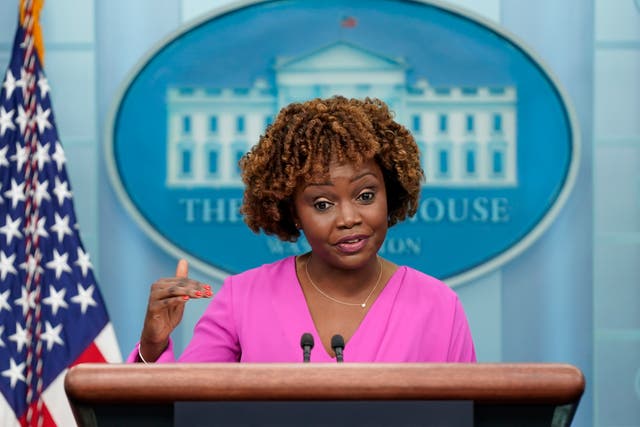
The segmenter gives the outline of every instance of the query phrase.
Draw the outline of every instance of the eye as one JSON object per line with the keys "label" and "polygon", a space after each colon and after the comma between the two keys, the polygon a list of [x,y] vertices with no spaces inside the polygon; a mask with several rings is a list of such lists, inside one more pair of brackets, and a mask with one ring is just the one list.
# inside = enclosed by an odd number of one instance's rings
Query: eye
{"label": "eye", "polygon": [[375,193],[372,191],[364,191],[358,195],[358,200],[368,203],[372,202],[375,198]]}
{"label": "eye", "polygon": [[324,211],[330,208],[332,204],[330,202],[323,200],[319,200],[321,201],[316,201],[314,204],[315,209],[319,211]]}

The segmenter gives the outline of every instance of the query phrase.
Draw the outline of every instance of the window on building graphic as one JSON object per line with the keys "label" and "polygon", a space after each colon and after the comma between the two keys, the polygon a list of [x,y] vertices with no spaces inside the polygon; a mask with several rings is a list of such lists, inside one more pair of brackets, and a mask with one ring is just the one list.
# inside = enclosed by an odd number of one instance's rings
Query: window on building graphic
{"label": "window on building graphic", "polygon": [[190,133],[191,131],[191,125],[192,125],[190,116],[183,116],[182,119],[182,132],[186,134]]}
{"label": "window on building graphic", "polygon": [[447,176],[449,173],[449,151],[446,149],[440,149],[438,155],[438,169],[439,175],[443,176]]}
{"label": "window on building graphic", "polygon": [[474,117],[473,115],[466,115],[466,131],[469,132],[469,133],[474,131],[475,124]]}
{"label": "window on building graphic", "polygon": [[503,129],[503,125],[502,116],[501,114],[494,114],[493,117],[492,129],[494,133],[501,133]]}
{"label": "window on building graphic", "polygon": [[235,159],[234,157],[236,167],[235,168],[236,175],[239,176],[241,175],[240,162],[241,159],[245,153],[245,151],[239,149],[235,151]]}
{"label": "window on building graphic", "polygon": [[210,148],[208,152],[208,156],[207,157],[208,161],[207,168],[207,172],[209,176],[214,176],[218,174],[219,168],[219,154],[218,149]]}
{"label": "window on building graphic", "polygon": [[241,133],[243,133],[245,130],[245,117],[243,116],[238,116],[236,119],[236,132]]}
{"label": "window on building graphic", "polygon": [[193,167],[192,160],[193,162],[192,150],[189,148],[184,148],[181,150],[180,161],[180,172],[183,177],[188,177],[192,176],[193,172]]}
{"label": "window on building graphic", "polygon": [[239,164],[241,159],[247,150],[247,143],[240,141],[233,143],[231,149],[232,157],[234,164],[234,173],[237,178],[241,175],[240,165]]}
{"label": "window on building graphic", "polygon": [[419,115],[413,115],[412,118],[412,127],[413,131],[418,132],[420,132],[421,128],[421,116]]}
{"label": "window on building graphic", "polygon": [[495,176],[504,176],[504,151],[499,149],[495,149],[492,154],[492,171]]}
{"label": "window on building graphic", "polygon": [[467,148],[466,150],[465,157],[465,161],[466,171],[468,175],[474,175],[476,172],[476,150],[473,148]]}
{"label": "window on building graphic", "polygon": [[440,116],[439,114],[438,125],[438,131],[442,133],[447,131],[448,125],[448,119],[447,115],[443,114],[441,114]]}
{"label": "window on building graphic", "polygon": [[218,117],[216,116],[211,116],[209,119],[209,131],[212,133],[217,133],[218,131]]}

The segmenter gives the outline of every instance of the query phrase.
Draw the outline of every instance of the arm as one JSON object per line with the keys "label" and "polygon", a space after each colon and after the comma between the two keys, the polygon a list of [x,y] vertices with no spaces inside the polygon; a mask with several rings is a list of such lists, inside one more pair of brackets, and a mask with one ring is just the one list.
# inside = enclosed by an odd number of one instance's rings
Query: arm
{"label": "arm", "polygon": [[473,340],[465,313],[460,301],[456,296],[452,327],[447,359],[450,362],[476,362],[476,357]]}
{"label": "arm", "polygon": [[173,354],[169,337],[171,333],[181,321],[187,301],[192,298],[209,298],[212,294],[210,286],[188,278],[188,263],[184,260],[180,260],[177,267],[175,277],[161,279],[152,284],[151,288],[143,330],[141,334],[141,338],[134,354],[130,355],[127,361],[136,362],[142,362],[141,355],[147,363],[159,361],[173,361]]}

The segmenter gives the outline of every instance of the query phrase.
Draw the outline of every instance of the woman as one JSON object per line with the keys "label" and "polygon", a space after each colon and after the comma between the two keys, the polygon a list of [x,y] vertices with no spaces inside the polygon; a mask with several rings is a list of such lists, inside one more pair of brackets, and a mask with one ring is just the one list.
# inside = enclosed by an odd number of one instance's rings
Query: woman
{"label": "woman", "polygon": [[[311,355],[311,362],[332,362],[336,356],[331,344],[332,337],[338,333],[345,339],[344,361],[351,362],[475,362],[474,347],[464,312],[455,293],[438,280],[406,266],[399,266],[377,255],[389,227],[415,214],[423,177],[417,145],[408,130],[394,121],[386,105],[378,99],[357,100],[336,97],[291,104],[283,109],[258,143],[241,160],[245,190],[242,211],[246,222],[255,233],[261,231],[287,241],[295,241],[303,232],[311,248],[308,254],[287,258],[228,277],[195,328],[193,338],[179,360],[187,362],[296,362],[301,360],[300,336],[309,332],[319,344]],[[152,286],[140,344],[128,360],[149,363],[175,360],[169,336],[181,320],[185,304],[191,298],[212,297],[211,288],[187,277],[187,263],[183,260],[178,263],[176,277],[157,280]]]}

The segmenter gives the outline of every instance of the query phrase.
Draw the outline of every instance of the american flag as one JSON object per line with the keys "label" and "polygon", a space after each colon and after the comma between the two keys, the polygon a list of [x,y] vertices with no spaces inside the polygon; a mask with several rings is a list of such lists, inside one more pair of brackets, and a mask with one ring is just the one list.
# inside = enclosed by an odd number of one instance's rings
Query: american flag
{"label": "american flag", "polygon": [[57,132],[50,97],[50,87],[43,71],[37,47],[39,30],[36,19],[42,2],[23,0],[11,58],[0,93],[0,426],[25,426],[76,425],[63,388],[65,373],[69,367],[82,362],[119,362],[121,358],[116,339],[92,270],[92,263],[80,239],[72,199],[72,193],[65,166],[66,160]]}

